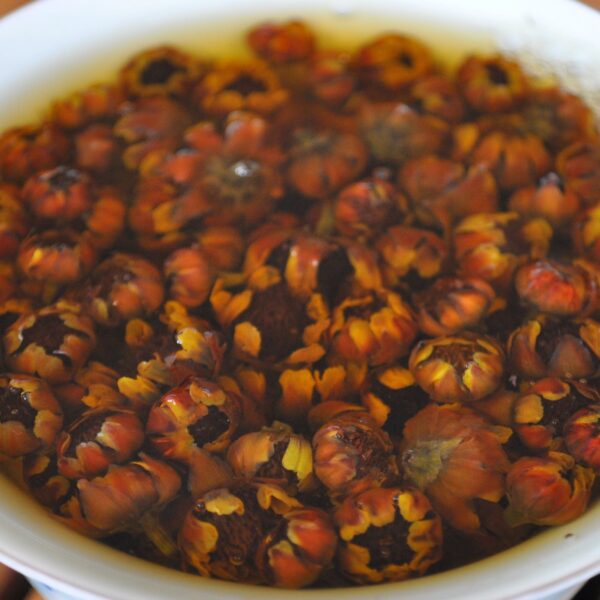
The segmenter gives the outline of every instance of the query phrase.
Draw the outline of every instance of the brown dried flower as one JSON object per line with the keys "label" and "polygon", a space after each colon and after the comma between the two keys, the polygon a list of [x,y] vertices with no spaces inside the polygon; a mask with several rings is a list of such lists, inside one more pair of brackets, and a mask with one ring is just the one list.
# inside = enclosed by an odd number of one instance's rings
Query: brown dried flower
{"label": "brown dried flower", "polygon": [[420,491],[407,488],[392,487],[371,489],[347,498],[335,511],[334,518],[342,542],[338,552],[341,569],[346,576],[358,583],[377,583],[385,581],[401,581],[417,575],[424,575],[430,567],[442,558],[442,531],[441,520],[433,510],[427,498]]}

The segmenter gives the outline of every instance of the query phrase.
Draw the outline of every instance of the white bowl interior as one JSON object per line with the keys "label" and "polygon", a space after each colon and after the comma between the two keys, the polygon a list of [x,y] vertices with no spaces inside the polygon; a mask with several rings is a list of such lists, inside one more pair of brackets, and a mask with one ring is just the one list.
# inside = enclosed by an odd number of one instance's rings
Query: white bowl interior
{"label": "white bowl interior", "polygon": [[[600,110],[600,72],[597,67],[600,56],[600,15],[569,0],[507,0],[489,3],[472,0],[311,0],[136,0],[41,0],[0,21],[0,56],[7,57],[0,72],[0,129],[40,118],[50,101],[87,84],[110,79],[126,58],[145,47],[170,42],[209,56],[236,56],[243,52],[243,33],[246,28],[267,18],[302,17],[314,26],[328,46],[355,47],[373,34],[389,30],[406,31],[422,38],[437,50],[441,59],[451,65],[469,51],[487,52],[497,47],[518,54],[529,68],[540,74],[556,71],[565,85],[582,94]],[[147,600],[162,598],[221,600],[243,598],[298,600],[305,598],[394,598],[401,594],[414,600],[529,598],[563,588],[600,571],[600,505],[596,505],[581,518],[566,526],[551,529],[511,550],[457,570],[399,584],[387,584],[367,589],[284,591],[202,579],[140,561],[79,536],[48,518],[44,511],[6,479],[0,476],[0,558],[28,575],[84,599]]]}

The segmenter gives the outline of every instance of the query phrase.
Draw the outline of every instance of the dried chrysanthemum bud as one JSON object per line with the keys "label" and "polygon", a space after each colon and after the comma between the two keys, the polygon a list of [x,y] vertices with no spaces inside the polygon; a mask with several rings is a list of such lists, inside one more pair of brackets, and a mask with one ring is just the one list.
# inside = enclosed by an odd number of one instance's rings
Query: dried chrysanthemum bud
{"label": "dried chrysanthemum bud", "polygon": [[134,55],[122,69],[120,75],[121,84],[131,96],[157,96],[161,95],[176,96],[181,96],[190,91],[192,86],[200,76],[200,64],[196,59],[178,49],[171,46],[159,46]]}
{"label": "dried chrysanthemum bud", "polygon": [[501,56],[497,55],[485,58],[474,56],[467,58],[459,68],[457,75],[457,82],[467,101],[476,110],[484,112],[500,112],[514,108],[525,99],[528,89],[527,81],[523,72],[517,63]]}
{"label": "dried chrysanthemum bud", "polygon": [[563,433],[567,449],[576,461],[580,462],[592,468],[596,471],[600,471],[600,405],[598,402],[580,410],[574,414],[564,427]]}
{"label": "dried chrysanthemum bud", "polygon": [[557,378],[552,377],[539,380],[521,392],[513,407],[513,427],[524,445],[534,450],[559,449],[562,444],[562,438],[566,422],[579,410],[594,402],[600,401],[600,393],[580,382],[572,381],[568,382]]}
{"label": "dried chrysanthemum bud", "polygon": [[370,366],[386,365],[407,354],[418,332],[416,320],[411,308],[398,294],[388,291],[382,291],[376,294],[348,298],[334,309],[328,334],[331,338],[332,353],[344,361],[355,362],[367,362]]}
{"label": "dried chrysanthemum bud", "polygon": [[119,105],[124,101],[124,95],[120,87],[115,85],[100,83],[91,86],[66,98],[56,101],[52,108],[52,119],[65,129],[78,129],[90,123],[111,119],[116,117]]}
{"label": "dried chrysanthemum bud", "polygon": [[263,23],[251,29],[245,38],[252,50],[262,59],[273,64],[280,65],[308,59],[313,53],[315,49],[315,36],[304,22],[297,20],[292,20],[280,24],[271,22]]}
{"label": "dried chrysanthemum bud", "polygon": [[384,277],[389,287],[395,287],[404,280],[408,283],[419,283],[437,276],[443,270],[447,257],[446,245],[442,239],[431,231],[403,226],[395,226],[388,229],[376,242],[376,246],[384,262]]}
{"label": "dried chrysanthemum bud", "polygon": [[5,375],[0,376],[0,462],[6,458],[16,458],[40,450],[45,450],[52,447],[63,425],[63,415],[62,410],[54,395],[48,386],[43,380],[25,375]]}
{"label": "dried chrysanthemum bud", "polygon": [[352,237],[358,235],[370,237],[378,234],[392,222],[400,220],[408,211],[407,199],[395,190],[394,186],[385,180],[373,177],[350,184],[341,190],[334,201],[333,214],[336,229],[342,234]]}
{"label": "dried chrysanthemum bud", "polygon": [[530,185],[516,190],[509,199],[508,208],[527,218],[538,217],[546,219],[554,228],[561,228],[567,226],[575,217],[580,209],[580,201],[576,194],[570,190],[565,189],[559,176],[552,172],[541,178],[536,185]]}
{"label": "dried chrysanthemum bud", "polygon": [[594,377],[600,367],[600,323],[590,318],[577,321],[566,321],[553,319],[545,315],[540,315],[534,319],[528,321],[512,332],[508,341],[507,349],[510,371],[526,379],[538,379],[549,375],[576,379]]}
{"label": "dried chrysanthemum bud", "polygon": [[167,464],[142,453],[139,459],[123,465],[112,465],[106,475],[89,480],[80,479],[77,484],[81,510],[87,522],[96,529],[104,533],[122,530],[136,524],[148,513],[165,505],[175,497],[181,486],[181,479],[175,470]]}
{"label": "dried chrysanthemum bud", "polygon": [[90,176],[83,172],[76,169],[62,166],[53,169],[36,173],[25,182],[22,193],[24,202],[35,216],[41,219],[54,219],[60,221],[73,221],[89,210],[95,199],[95,192],[93,182]]}
{"label": "dried chrysanthemum bud", "polygon": [[410,89],[410,94],[413,102],[418,106],[419,110],[453,124],[461,121],[465,113],[465,104],[455,83],[444,75],[435,74],[430,76],[419,79]]}
{"label": "dried chrysanthemum bud", "polygon": [[176,249],[166,260],[163,267],[165,275],[169,285],[169,293],[170,297],[188,307],[197,307],[204,303],[209,296],[215,277],[215,270],[210,262],[209,258],[202,249],[193,247]]}
{"label": "dried chrysanthemum bud", "polygon": [[461,335],[442,337],[419,342],[412,351],[409,361],[409,367],[417,382],[430,396],[434,401],[444,403],[476,401],[495,391],[500,386],[504,373],[504,354],[500,345],[493,339],[487,336],[466,332]]}
{"label": "dried chrysanthemum bud", "polygon": [[218,117],[225,116],[234,111],[250,111],[263,115],[271,114],[282,107],[289,97],[289,92],[283,88],[275,73],[265,64],[259,61],[241,63],[237,62],[226,62],[218,64],[207,72],[194,90],[194,96],[201,109],[208,115]]}
{"label": "dried chrysanthemum bud", "polygon": [[334,518],[341,540],[338,556],[341,570],[347,577],[360,584],[398,581],[424,575],[430,567],[442,558],[442,522],[433,510],[427,498],[419,491],[406,488],[391,487],[371,489],[347,498],[335,511]]}
{"label": "dried chrysanthemum bud", "polygon": [[495,176],[498,186],[505,191],[513,190],[519,187],[533,184],[551,169],[552,161],[550,155],[539,138],[531,134],[523,134],[494,130],[481,137],[469,158],[469,165],[485,164]]}
{"label": "dried chrysanthemum bud", "polygon": [[283,515],[280,523],[266,538],[260,549],[260,553],[257,557],[257,566],[268,584],[285,588],[299,588],[307,586],[316,581],[324,570],[330,566],[335,555],[338,539],[329,515],[319,508],[303,507],[290,510]]}
{"label": "dried chrysanthemum bud", "polygon": [[571,521],[581,515],[585,510],[589,501],[595,476],[593,470],[576,464],[572,457],[558,452],[551,452],[545,457],[525,457],[518,460],[511,466],[506,479],[506,492],[509,504],[505,514],[508,522],[513,526],[525,523],[530,523],[541,526],[560,525]]}
{"label": "dried chrysanthemum bud", "polygon": [[400,466],[409,480],[425,493],[441,516],[457,529],[471,531],[479,529],[480,523],[472,502],[478,498],[493,502],[499,501],[504,494],[504,475],[509,467],[509,461],[501,445],[510,433],[509,429],[491,426],[486,420],[464,407],[456,405],[429,405],[418,413],[406,423],[400,451]]}
{"label": "dried chrysanthemum bud", "polygon": [[521,300],[526,304],[533,307],[541,312],[560,317],[584,317],[594,313],[600,301],[598,283],[589,271],[581,264],[577,262],[571,263],[560,262],[551,260],[539,260],[522,266],[517,272],[515,278],[515,288]]}
{"label": "dried chrysanthemum bud", "polygon": [[47,230],[40,233],[31,235],[24,239],[19,248],[17,263],[20,270],[28,279],[40,282],[46,282],[58,284],[74,283],[87,275],[96,263],[97,257],[97,251],[90,237],[70,230]]}
{"label": "dried chrysanthemum bud", "polygon": [[312,441],[313,449],[314,471],[317,477],[334,496],[344,496],[350,493],[355,493],[373,486],[379,486],[391,480],[399,474],[393,455],[393,446],[388,434],[381,429],[370,416],[363,412],[345,412],[329,420],[315,433]]}
{"label": "dried chrysanthemum bud", "polygon": [[437,279],[433,285],[413,296],[413,303],[417,308],[417,319],[420,329],[429,336],[438,336],[455,334],[463,330],[475,327],[487,314],[496,296],[494,290],[485,280],[477,278],[465,278],[448,277]]}
{"label": "dried chrysanthemum bud", "polygon": [[[407,193],[411,200],[417,219],[424,225],[448,230],[456,219],[480,212],[492,212],[498,210],[498,193],[494,178],[484,165],[474,165],[467,170],[461,163],[431,155],[427,155],[406,162],[399,171],[398,183]],[[477,197],[477,202],[472,201]]]}
{"label": "dried chrysanthemum bud", "polygon": [[28,126],[10,129],[0,134],[0,173],[4,180],[20,183],[37,171],[52,168],[64,162],[67,158],[70,148],[69,139],[59,127],[51,123],[45,123],[40,126]]}
{"label": "dried chrysanthemum bud", "polygon": [[522,219],[516,212],[507,212],[503,213],[482,213],[469,216],[462,220],[453,230],[454,251],[459,273],[467,277],[479,277],[489,282],[496,290],[505,291],[510,289],[516,268],[530,259],[543,258],[548,251],[553,232],[551,226],[543,219]]}
{"label": "dried chrysanthemum bud", "polygon": [[410,159],[438,152],[442,148],[448,133],[448,125],[440,119],[429,115],[421,115],[407,104],[384,104],[366,105],[360,116],[360,127],[363,138],[374,160],[380,163],[391,165],[399,165]]}
{"label": "dried chrysanthemum bud", "polygon": [[308,301],[317,291],[330,303],[335,302],[343,292],[348,294],[354,287],[361,291],[378,289],[382,286],[377,255],[373,250],[362,244],[346,240],[342,242],[326,238],[322,236],[285,228],[275,229],[265,227],[254,236],[245,254],[244,273],[249,276],[265,265],[269,265],[277,269],[286,282],[292,293],[303,301]]}
{"label": "dried chrysanthemum bud", "polygon": [[109,356],[103,359],[113,365],[124,375],[117,381],[119,390],[133,406],[149,406],[160,398],[165,389],[178,386],[189,376],[214,377],[219,373],[225,351],[222,335],[206,322],[191,316],[182,304],[173,301],[167,301],[159,321],[152,326],[138,318],[128,322],[125,328],[125,346],[121,348],[122,352],[115,357]]}
{"label": "dried chrysanthemum bud", "polygon": [[556,158],[556,167],[565,184],[566,188],[576,194],[585,205],[597,204],[600,200],[600,144],[596,142],[576,142],[563,150]]}
{"label": "dried chrysanthemum bud", "polygon": [[433,59],[428,48],[415,38],[394,33],[390,33],[378,37],[359,48],[353,59],[353,65],[360,79],[367,85],[380,92],[384,90],[393,92],[408,86],[433,70]]}
{"label": "dried chrysanthemum bud", "polygon": [[130,460],[140,448],[144,440],[143,425],[136,413],[119,409],[100,409],[86,412],[72,423],[63,433],[57,441],[57,463],[59,473],[71,479],[88,478],[104,474],[111,464],[119,464]]}
{"label": "dried chrysanthemum bud", "polygon": [[120,111],[121,115],[114,126],[114,134],[124,141],[127,147],[122,156],[123,162],[128,169],[137,169],[148,154],[155,150],[172,151],[177,147],[186,128],[191,125],[192,119],[187,109],[177,102],[163,96],[140,98],[135,102],[123,104]]}
{"label": "dried chrysanthemum bud", "polygon": [[572,231],[572,240],[575,248],[579,254],[588,258],[593,261],[600,263],[600,203],[589,207],[578,214],[573,224]]}
{"label": "dried chrysanthemum bud", "polygon": [[223,131],[219,131],[213,123],[203,121],[185,131],[185,146],[175,152],[156,151],[148,154],[141,167],[145,175],[139,182],[128,219],[142,247],[163,251],[176,248],[191,240],[200,221],[205,225],[254,224],[267,216],[283,193],[282,179],[279,167],[283,159],[280,149],[267,138],[268,126],[265,120],[250,113],[233,112],[223,125]]}
{"label": "dried chrysanthemum bud", "polygon": [[310,442],[300,435],[294,433],[290,427],[282,423],[275,422],[272,426],[261,430],[245,434],[231,444],[227,452],[227,460],[236,476],[262,483],[268,483],[278,485],[291,493],[309,491],[315,484],[313,469],[312,448]]}
{"label": "dried chrysanthemum bud", "polygon": [[13,257],[16,253],[21,241],[27,234],[29,230],[29,220],[25,210],[20,200],[20,191],[16,187],[9,184],[0,184],[0,259],[9,258]]}
{"label": "dried chrysanthemum bud", "polygon": [[367,162],[367,152],[365,146],[357,136],[349,133],[319,133],[308,130],[299,130],[294,133],[294,141],[289,153],[290,159],[287,171],[287,179],[291,186],[306,197],[315,199],[326,198],[354,180],[362,174]]}
{"label": "dried chrysanthemum bud", "polygon": [[160,272],[150,261],[137,255],[118,252],[112,255],[96,267],[87,281],[77,293],[77,295],[93,319],[102,326],[113,327],[136,317],[147,317],[158,310],[164,300],[164,289]]}
{"label": "dried chrysanthemum bud", "polygon": [[197,377],[190,377],[179,386],[166,393],[150,410],[146,427],[147,439],[161,455],[167,458],[185,461],[196,448],[219,452],[224,450],[229,446],[231,439],[236,432],[240,421],[240,407],[238,398],[213,382]]}
{"label": "dried chrysanthemum bud", "polygon": [[238,151],[230,154],[224,153],[214,155],[206,161],[200,183],[204,197],[208,199],[208,209],[203,219],[205,223],[215,225],[242,224],[253,225],[266,217],[283,194],[282,177],[278,169],[280,158],[279,152],[274,148],[263,147],[254,153]]}
{"label": "dried chrysanthemum bud", "polygon": [[398,366],[392,366],[381,370],[371,372],[368,382],[361,394],[361,401],[377,424],[393,437],[400,437],[405,423],[427,404],[431,400],[416,383],[412,374],[409,370]]}
{"label": "dried chrysanthemum bud", "polygon": [[522,110],[523,128],[538,136],[548,147],[556,151],[577,141],[593,139],[597,134],[593,111],[578,97],[554,86],[548,87],[536,87],[529,91],[527,101]]}
{"label": "dried chrysanthemum bud", "polygon": [[273,267],[262,267],[250,275],[246,288],[235,294],[223,289],[222,282],[217,281],[211,295],[211,304],[219,323],[224,327],[231,337],[233,350],[238,356],[264,361],[268,363],[283,361],[294,363],[314,362],[323,356],[325,349],[318,343],[329,323],[327,311],[321,295],[315,294],[306,304],[295,297]]}
{"label": "dried chrysanthemum bud", "polygon": [[179,545],[186,563],[201,574],[234,581],[264,583],[263,574],[257,567],[261,545],[286,521],[282,518],[291,510],[301,508],[301,504],[278,487],[264,484],[241,483],[237,485],[210,491],[198,498],[185,519],[179,533]]}
{"label": "dried chrysanthemum bud", "polygon": [[82,313],[79,305],[62,302],[47,306],[34,313],[22,315],[6,331],[3,339],[6,363],[15,371],[37,375],[52,383],[68,382],[86,362],[96,343],[96,337],[91,319]]}

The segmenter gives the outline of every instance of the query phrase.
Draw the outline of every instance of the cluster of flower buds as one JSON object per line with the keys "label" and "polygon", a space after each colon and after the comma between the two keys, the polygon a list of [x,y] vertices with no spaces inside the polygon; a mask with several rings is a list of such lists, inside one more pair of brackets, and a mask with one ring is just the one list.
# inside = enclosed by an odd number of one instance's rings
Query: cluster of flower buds
{"label": "cluster of flower buds", "polygon": [[297,21],[261,23],[246,33],[252,59],[209,60],[167,44],[135,54],[110,84],[99,83],[54,102],[44,122],[0,132],[0,462],[59,520],[118,549],[180,570],[235,581],[291,588],[400,581],[447,569],[513,546],[543,527],[566,523],[582,514],[597,492],[600,453],[600,139],[591,110],[579,98],[556,87],[532,84],[519,64],[500,55],[467,57],[453,75],[445,73],[428,47],[411,36],[393,32],[375,37],[353,51],[322,49],[309,25]]}

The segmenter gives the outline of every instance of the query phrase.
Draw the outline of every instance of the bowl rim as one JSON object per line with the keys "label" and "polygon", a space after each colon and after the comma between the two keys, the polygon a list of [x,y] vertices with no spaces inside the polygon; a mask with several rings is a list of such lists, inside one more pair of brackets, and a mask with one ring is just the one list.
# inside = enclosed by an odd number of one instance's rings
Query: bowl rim
{"label": "bowl rim", "polygon": [[[340,589],[350,600],[368,595],[381,599],[394,598],[400,593],[410,594],[414,600],[433,600],[458,596],[475,600],[526,599],[563,589],[600,571],[600,544],[594,543],[600,524],[600,504],[575,522],[545,532],[509,550],[478,562],[443,573],[405,582],[381,584],[366,591],[363,587],[291,591],[198,578],[134,558],[80,536],[48,518],[44,511],[7,480],[0,476],[0,556],[6,563],[33,578],[63,591],[87,598],[109,598],[113,600],[137,600],[168,597],[217,599],[250,598],[301,600],[315,594],[320,598],[339,597]],[[145,10],[140,31],[149,31],[156,37],[155,26],[162,22],[177,24],[176,15],[208,15],[212,19],[223,18],[224,12],[235,8],[249,22],[258,22],[263,15],[315,14],[324,6],[320,0],[262,0],[260,11],[255,11],[257,0],[154,0],[150,4],[145,0],[100,0],[84,3],[79,0],[38,0],[0,20],[0,52],[25,52],[23,77],[15,72],[0,75],[0,81],[28,82],[55,56],[78,43],[78,36],[71,30],[65,42],[48,30],[47,23],[64,18],[68,25],[86,23],[92,39],[85,42],[93,49],[110,38],[111,27],[117,31],[116,38],[122,41],[136,11]],[[586,42],[591,32],[600,30],[600,13],[570,0],[552,0],[552,11],[547,11],[548,3],[544,0],[508,0],[490,5],[472,0],[454,0],[450,14],[446,9],[448,28],[463,24],[471,28],[481,25],[486,35],[491,35],[496,25],[501,26],[517,18],[523,24],[533,17],[555,25],[571,18],[582,27],[577,32]],[[412,0],[369,0],[369,11],[416,17],[420,19],[431,18],[444,4],[444,0],[421,0],[417,11]],[[327,0],[327,9],[338,19],[348,19],[352,11],[361,10],[361,0]],[[39,47],[28,48],[28,38],[38,32],[43,44],[55,43],[42,58]],[[526,565],[536,561],[546,573],[526,574]],[[8,94],[0,91],[0,112],[7,102]],[[25,97],[25,87],[15,97]],[[37,523],[35,530],[27,526],[29,522]],[[72,572],[66,576],[65,563]],[[87,59],[84,52],[81,59],[83,65]],[[76,70],[76,61],[69,63]],[[39,101],[47,105],[48,98]]]}

